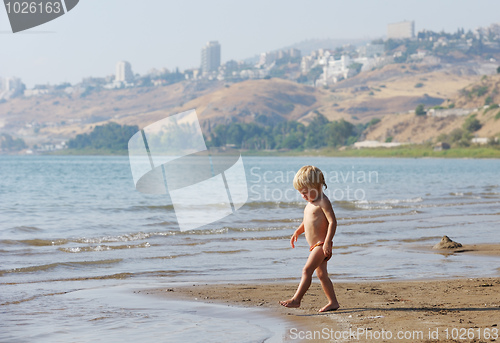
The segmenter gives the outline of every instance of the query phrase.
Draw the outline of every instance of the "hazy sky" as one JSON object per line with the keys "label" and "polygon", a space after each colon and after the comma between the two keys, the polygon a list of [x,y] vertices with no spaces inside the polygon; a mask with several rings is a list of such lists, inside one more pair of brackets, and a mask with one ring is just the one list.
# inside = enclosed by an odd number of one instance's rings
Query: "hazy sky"
{"label": "hazy sky", "polygon": [[69,82],[75,83],[88,76],[100,77],[114,74],[116,61],[125,60],[131,62],[134,73],[142,74],[153,68],[189,68],[200,66],[200,49],[208,40],[218,40],[222,47],[222,61],[247,58],[259,53],[272,50],[308,39],[319,38],[378,38],[386,35],[386,24],[406,20],[414,20],[416,32],[425,29],[452,32],[461,27],[467,30],[500,21],[500,0],[326,0],[320,1],[286,0],[202,0],[80,0],[79,4],[69,13],[53,21],[24,32],[12,34],[4,7],[0,7],[0,76],[18,76],[29,88],[36,84]]}

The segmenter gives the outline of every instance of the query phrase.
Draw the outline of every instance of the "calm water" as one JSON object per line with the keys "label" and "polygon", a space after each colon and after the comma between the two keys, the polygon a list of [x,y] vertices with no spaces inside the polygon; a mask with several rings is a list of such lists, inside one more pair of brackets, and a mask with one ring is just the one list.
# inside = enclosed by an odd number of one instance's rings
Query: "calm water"
{"label": "calm water", "polygon": [[154,299],[134,294],[132,290],[204,282],[264,282],[297,279],[308,253],[307,244],[302,236],[294,250],[289,247],[289,237],[300,223],[305,203],[292,186],[293,175],[304,164],[313,164],[324,170],[329,188],[325,191],[333,203],[339,225],[335,240],[335,250],[329,268],[332,279],[340,281],[453,277],[499,276],[498,261],[492,257],[461,255],[446,256],[421,250],[436,243],[445,234],[465,244],[499,242],[500,206],[500,160],[385,159],[244,157],[249,193],[248,203],[234,214],[196,231],[180,232],[169,196],[145,195],[135,190],[127,157],[41,157],[0,156],[0,341],[60,342],[120,341],[125,335],[145,341],[201,341],[248,341],[281,340],[284,324],[271,321],[260,312]]}

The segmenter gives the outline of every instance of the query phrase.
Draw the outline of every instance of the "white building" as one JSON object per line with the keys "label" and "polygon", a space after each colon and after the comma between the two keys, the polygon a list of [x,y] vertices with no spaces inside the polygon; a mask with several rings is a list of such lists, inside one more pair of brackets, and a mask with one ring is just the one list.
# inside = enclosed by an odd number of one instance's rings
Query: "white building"
{"label": "white building", "polygon": [[474,144],[485,145],[489,143],[489,138],[481,137],[474,137],[476,138],[472,138],[471,142]]}
{"label": "white building", "polygon": [[126,61],[119,61],[116,65],[116,69],[115,82],[129,83],[133,83],[134,79],[134,77],[130,63]]}
{"label": "white building", "polygon": [[376,141],[361,141],[363,142],[358,142],[354,143],[354,147],[357,149],[366,148],[377,148],[381,147],[388,148],[398,147],[404,144],[396,142],[384,143]]}
{"label": "white building", "polygon": [[383,56],[384,54],[384,45],[382,44],[368,44],[364,46],[363,46],[358,49],[358,52],[361,57],[368,57]]}
{"label": "white building", "polygon": [[0,77],[0,99],[9,99],[18,96],[23,95],[23,91],[25,88],[24,84],[21,81],[21,79],[14,77],[9,77],[2,79]]}
{"label": "white building", "polygon": [[300,50],[295,48],[292,48],[289,50],[289,54],[291,58],[300,58],[301,56],[301,52]]}
{"label": "white building", "polygon": [[258,61],[257,67],[264,66],[268,66],[272,64],[277,58],[277,53],[275,52],[265,52],[260,54],[259,63]]}
{"label": "white building", "polygon": [[221,63],[221,47],[218,41],[210,41],[202,48],[201,53],[201,69],[203,73],[208,73],[212,72],[217,71]]}
{"label": "white building", "polygon": [[329,54],[325,54],[318,64],[324,65],[323,69],[323,73],[320,79],[317,80],[317,86],[323,86],[333,84],[343,79],[346,79],[353,76],[356,72],[348,67],[354,62],[349,56],[345,55],[341,56],[340,60],[335,60],[333,56]]}
{"label": "white building", "polygon": [[387,38],[390,39],[411,39],[415,37],[415,28],[414,30],[415,25],[414,21],[405,21],[396,23],[388,24],[387,27]]}
{"label": "white building", "polygon": [[301,64],[301,73],[304,74],[304,75],[309,73],[309,71],[317,65],[316,59],[314,56],[310,55],[308,56],[306,56],[302,57]]}
{"label": "white building", "polygon": [[7,92],[12,91],[14,92],[21,89],[22,88],[22,84],[21,79],[14,77],[8,77],[4,79],[3,86],[3,90]]}
{"label": "white building", "polygon": [[429,109],[427,112],[427,116],[438,117],[459,116],[464,116],[468,115],[476,110],[477,109],[467,109],[457,108],[454,108],[450,109]]}

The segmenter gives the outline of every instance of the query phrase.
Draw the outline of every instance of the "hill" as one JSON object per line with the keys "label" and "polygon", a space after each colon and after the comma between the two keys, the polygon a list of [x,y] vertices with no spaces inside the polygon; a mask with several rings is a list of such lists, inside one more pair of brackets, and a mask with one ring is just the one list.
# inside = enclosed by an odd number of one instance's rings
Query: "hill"
{"label": "hill", "polygon": [[[367,137],[384,137],[389,134],[402,141],[425,141],[440,131],[429,131],[427,127],[444,125],[448,121],[425,122],[420,118],[413,121],[403,121],[404,115],[393,116],[397,113],[406,113],[422,103],[429,107],[444,103],[465,101],[466,94],[459,95],[461,89],[473,89],[475,84],[488,82],[488,92],[497,102],[498,94],[494,94],[497,78],[491,77],[481,80],[480,76],[443,66],[412,63],[408,64],[394,64],[360,74],[353,78],[340,82],[331,88],[316,88],[279,78],[252,80],[231,84],[218,81],[185,81],[162,87],[144,87],[94,91],[89,94],[64,94],[14,99],[0,104],[0,131],[25,140],[30,145],[72,138],[78,134],[91,131],[93,127],[110,122],[144,127],[169,115],[195,108],[204,127],[235,122],[254,122],[266,125],[292,120],[308,124],[318,111],[330,120],[344,119],[353,123],[366,123],[373,119],[391,115],[378,126],[377,130],[367,133]],[[422,132],[416,137],[409,133],[399,136],[404,124],[412,132]],[[480,98],[469,100],[483,102],[488,94],[481,94]],[[400,129],[392,129],[399,124]]]}
{"label": "hill", "polygon": [[379,123],[369,128],[365,133],[365,139],[383,141],[390,138],[394,141],[401,142],[418,143],[435,142],[440,135],[448,135],[457,129],[462,128],[467,119],[473,116],[480,122],[482,128],[472,133],[478,137],[492,137],[500,134],[500,110],[496,104],[500,104],[500,95],[498,91],[500,83],[500,75],[493,75],[489,76],[477,77],[479,79],[457,91],[455,96],[447,100],[445,104],[452,104],[456,107],[470,109],[472,110],[470,114],[466,116],[451,116],[445,117],[417,116],[413,113],[384,116]]}

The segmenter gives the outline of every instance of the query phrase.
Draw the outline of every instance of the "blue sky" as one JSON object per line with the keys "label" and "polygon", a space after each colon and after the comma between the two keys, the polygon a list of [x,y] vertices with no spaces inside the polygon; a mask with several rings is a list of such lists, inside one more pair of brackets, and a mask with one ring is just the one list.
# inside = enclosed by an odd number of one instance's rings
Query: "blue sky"
{"label": "blue sky", "polygon": [[12,34],[5,9],[0,7],[0,76],[18,76],[29,87],[38,84],[69,82],[75,83],[88,76],[106,76],[114,73],[116,61],[125,60],[131,62],[134,72],[142,74],[153,68],[190,68],[199,66],[201,48],[208,40],[218,40],[222,47],[222,61],[244,59],[265,51],[269,51],[308,39],[321,38],[378,38],[386,35],[386,24],[406,20],[415,20],[416,31],[424,29],[453,32],[458,28],[472,29],[499,21],[500,0],[352,0],[310,1],[288,0],[231,0],[202,1],[194,0],[80,0],[79,4],[69,13],[53,21],[22,33]]}

